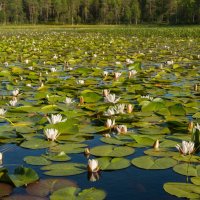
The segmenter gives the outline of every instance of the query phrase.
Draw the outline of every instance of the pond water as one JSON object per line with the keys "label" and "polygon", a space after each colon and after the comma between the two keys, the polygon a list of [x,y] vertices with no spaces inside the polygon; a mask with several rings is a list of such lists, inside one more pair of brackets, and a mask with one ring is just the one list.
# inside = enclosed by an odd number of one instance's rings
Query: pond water
{"label": "pond water", "polygon": [[[0,34],[0,82],[0,151],[3,155],[2,167],[0,169],[0,198],[5,200],[18,199],[59,200],[66,199],[89,200],[119,200],[123,199],[130,200],[134,199],[141,200],[153,199],[157,200],[200,199],[200,177],[199,168],[200,159],[198,150],[200,130],[199,124],[200,120],[200,55],[198,51],[200,43],[200,29],[195,29],[178,28],[174,29],[156,28],[137,29],[133,28],[97,29],[44,29],[40,30],[36,28],[30,31],[26,29],[13,31],[3,30]],[[100,168],[99,172],[88,173],[88,159],[96,159]],[[52,182],[42,186],[35,192],[34,186],[46,179],[52,179]],[[73,192],[75,182],[83,192]],[[63,179],[73,181],[69,185],[61,184]],[[90,148],[90,155],[84,155],[85,148]],[[155,147],[155,141],[159,142],[159,147]],[[107,125],[110,118],[113,124]],[[49,190],[43,195],[46,186]],[[175,148],[178,143],[181,148]],[[185,143],[191,147],[184,147]],[[108,94],[103,96],[102,91]]]}

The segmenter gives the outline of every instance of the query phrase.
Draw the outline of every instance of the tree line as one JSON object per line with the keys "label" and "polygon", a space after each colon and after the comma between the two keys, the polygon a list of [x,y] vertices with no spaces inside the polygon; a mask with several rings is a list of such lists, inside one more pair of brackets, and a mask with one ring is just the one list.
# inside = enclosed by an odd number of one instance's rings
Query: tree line
{"label": "tree line", "polygon": [[19,24],[28,23],[35,24],[39,23],[80,24],[128,24],[151,23],[181,24],[200,24],[200,0],[0,0],[0,23],[5,24]]}

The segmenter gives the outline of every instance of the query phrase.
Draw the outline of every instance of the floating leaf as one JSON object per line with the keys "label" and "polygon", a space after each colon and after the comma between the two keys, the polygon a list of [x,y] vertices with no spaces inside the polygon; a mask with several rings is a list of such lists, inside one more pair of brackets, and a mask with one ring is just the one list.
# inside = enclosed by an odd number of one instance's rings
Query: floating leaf
{"label": "floating leaf", "polygon": [[9,174],[9,177],[16,187],[20,187],[21,186],[26,185],[35,181],[39,179],[39,177],[38,175],[33,169],[29,168],[21,167],[19,167],[15,169],[14,174]]}
{"label": "floating leaf", "polygon": [[48,165],[52,163],[45,158],[41,156],[26,156],[24,159],[24,160],[27,164],[36,165]]}
{"label": "floating leaf", "polygon": [[54,192],[50,197],[50,200],[65,200],[66,198],[70,200],[101,200],[105,199],[106,195],[106,193],[102,190],[101,190],[94,188],[86,189],[80,192],[80,189],[79,189],[72,187],[67,187],[69,188],[64,188]]}
{"label": "floating leaf", "polygon": [[130,161],[124,158],[113,158],[113,159],[109,157],[103,157],[98,159],[97,159],[99,163],[100,169],[103,170],[117,170],[129,167],[130,165]]}
{"label": "floating leaf", "polygon": [[111,145],[103,145],[101,146],[97,146],[93,148],[90,150],[91,154],[96,156],[113,157],[121,157],[130,155],[134,153],[134,149],[130,147],[125,147],[121,146],[119,147]]}
{"label": "floating leaf", "polygon": [[42,149],[47,148],[53,146],[53,143],[48,141],[43,140],[38,138],[31,138],[30,140],[23,142],[20,146],[25,148],[34,149]]}
{"label": "floating leaf", "polygon": [[164,186],[164,190],[170,194],[178,197],[188,198],[190,199],[195,198],[199,199],[200,197],[200,186],[195,185],[187,183],[178,183],[168,182],[170,183],[165,183]]}
{"label": "floating leaf", "polygon": [[174,105],[169,107],[169,112],[170,110],[171,115],[175,115],[180,116],[178,115],[182,116],[180,115],[186,115],[186,112],[183,105],[181,104],[176,104]]}
{"label": "floating leaf", "polygon": [[45,166],[40,169],[45,170],[44,174],[54,176],[67,176],[79,174],[84,173],[86,170],[86,166],[84,164],[76,163],[61,163],[57,164],[53,164],[46,166]]}
{"label": "floating leaf", "polygon": [[2,197],[7,196],[11,194],[13,190],[13,187],[11,185],[4,183],[0,183],[0,197]]}
{"label": "floating leaf", "polygon": [[166,157],[164,158],[155,158],[148,156],[140,156],[142,157],[134,158],[131,162],[132,164],[139,168],[146,169],[166,169],[172,167],[177,164],[177,160],[176,162],[174,159]]}
{"label": "floating leaf", "polygon": [[182,163],[184,164],[179,164],[175,166],[174,166],[173,170],[178,173],[186,176],[200,176],[200,165],[196,165],[198,166],[188,163]]}

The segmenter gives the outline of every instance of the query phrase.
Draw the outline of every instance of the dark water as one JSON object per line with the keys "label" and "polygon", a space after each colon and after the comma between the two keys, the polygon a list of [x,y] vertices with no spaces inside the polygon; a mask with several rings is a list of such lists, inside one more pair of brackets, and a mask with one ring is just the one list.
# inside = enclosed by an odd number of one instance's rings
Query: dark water
{"label": "dark water", "polygon": [[[164,170],[143,170],[135,167],[132,165],[127,168],[122,170],[110,171],[101,171],[99,180],[92,182],[88,180],[87,173],[81,174],[80,175],[64,177],[66,179],[75,181],[81,189],[89,188],[94,187],[105,190],[107,194],[106,200],[146,200],[150,199],[157,200],[171,200],[184,199],[182,198],[177,198],[166,193],[163,189],[163,184],[167,182],[186,182],[186,177],[178,174],[174,173],[172,169]],[[12,145],[10,150],[4,153],[4,157],[3,164],[12,172],[15,167],[19,165],[23,165],[32,168],[38,172],[41,178],[41,179],[52,178],[52,177],[44,175],[38,166],[27,165],[23,160],[24,156],[36,155],[40,155],[46,151],[44,150],[35,150],[23,149],[14,145]],[[79,162],[87,164],[87,158],[82,154],[71,154],[72,162]],[[101,143],[97,137],[94,139],[86,142],[90,147],[98,145]],[[139,149],[137,148],[135,153],[127,158],[131,159],[138,156],[143,155],[143,149]],[[21,187],[14,190],[14,194],[26,194],[25,188]]]}

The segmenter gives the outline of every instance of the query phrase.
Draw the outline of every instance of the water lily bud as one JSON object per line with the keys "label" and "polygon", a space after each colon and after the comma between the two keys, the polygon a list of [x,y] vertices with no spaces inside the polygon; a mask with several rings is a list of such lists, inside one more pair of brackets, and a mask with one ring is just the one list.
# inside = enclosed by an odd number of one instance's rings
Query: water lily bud
{"label": "water lily bud", "polygon": [[111,138],[111,135],[109,134],[104,134],[102,135],[106,138]]}
{"label": "water lily bud", "polygon": [[157,139],[153,145],[153,148],[156,150],[160,149],[159,148],[159,140]]}
{"label": "water lily bud", "polygon": [[188,130],[191,134],[192,133],[194,128],[194,124],[193,121],[190,121],[188,125]]}
{"label": "water lily bud", "polygon": [[82,95],[80,98],[80,103],[81,105],[84,104],[84,99]]}
{"label": "water lily bud", "polygon": [[91,173],[90,171],[88,174],[88,180],[92,182],[94,182],[98,180],[99,180],[100,177],[98,172],[93,173],[95,172]]}
{"label": "water lily bud", "polygon": [[194,91],[198,91],[198,84],[195,84],[194,87]]}
{"label": "water lily bud", "polygon": [[85,148],[84,153],[85,155],[89,155],[90,153],[90,149],[89,148]]}
{"label": "water lily bud", "polygon": [[98,160],[92,159],[90,160],[89,158],[88,163],[88,171],[91,172],[95,172],[99,171]]}
{"label": "water lily bud", "polygon": [[1,162],[3,158],[3,155],[0,151],[0,162]]}
{"label": "water lily bud", "polygon": [[133,106],[130,104],[128,104],[127,107],[127,113],[132,113],[133,109]]}

